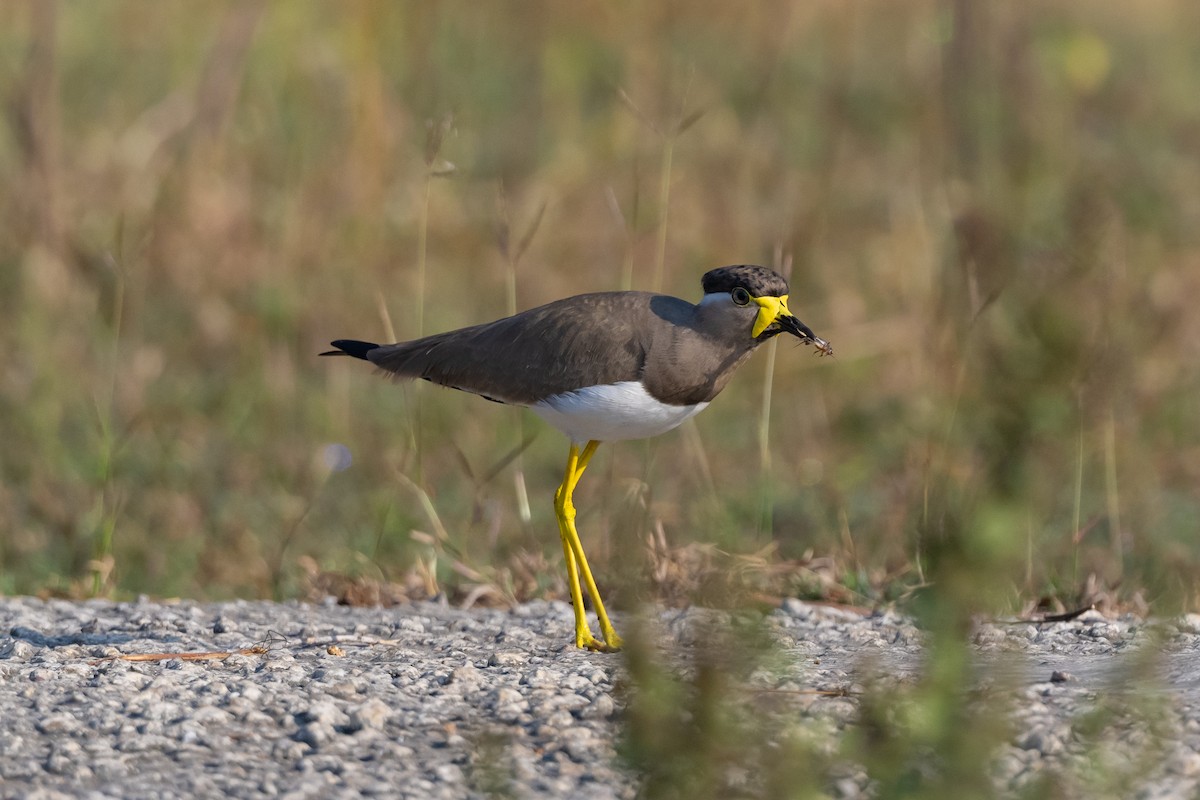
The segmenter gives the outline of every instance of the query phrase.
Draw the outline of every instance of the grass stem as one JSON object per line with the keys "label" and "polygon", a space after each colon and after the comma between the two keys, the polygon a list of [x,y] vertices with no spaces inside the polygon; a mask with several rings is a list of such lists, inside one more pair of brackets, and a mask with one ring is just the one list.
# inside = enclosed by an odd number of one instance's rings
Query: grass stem
{"label": "grass stem", "polygon": [[[117,500],[114,496],[113,482],[115,453],[117,445],[114,429],[116,413],[116,390],[121,364],[121,330],[124,312],[125,280],[118,260],[110,258],[109,262],[114,274],[115,286],[113,298],[112,331],[109,377],[106,401],[97,410],[101,439],[100,495],[99,499],[100,519],[94,550],[92,582],[92,595],[100,596],[105,589],[115,568],[113,557],[114,540],[117,524]],[[117,237],[117,248],[120,253],[123,226],[119,226]]]}
{"label": "grass stem", "polygon": [[1110,542],[1114,563],[1119,573],[1123,570],[1123,550],[1121,536],[1120,503],[1119,499],[1116,450],[1116,427],[1114,414],[1110,406],[1104,427],[1105,452],[1106,502],[1110,535]]}
{"label": "grass stem", "polygon": [[1073,554],[1072,585],[1077,587],[1079,583],[1079,576],[1081,529],[1082,495],[1084,464],[1084,436],[1083,419],[1081,414],[1078,433],[1077,458],[1075,477],[1072,528]]}
{"label": "grass stem", "polygon": [[652,289],[655,292],[661,292],[663,287],[665,270],[665,263],[668,233],[668,224],[673,158],[675,143],[675,138],[673,134],[665,139],[663,151],[659,199],[660,205],[660,221]]}

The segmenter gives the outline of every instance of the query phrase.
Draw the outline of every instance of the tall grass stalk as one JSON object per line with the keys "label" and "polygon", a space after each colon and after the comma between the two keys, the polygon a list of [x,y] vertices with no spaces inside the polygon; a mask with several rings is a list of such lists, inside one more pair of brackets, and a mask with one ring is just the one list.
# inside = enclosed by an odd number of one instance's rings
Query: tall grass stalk
{"label": "tall grass stalk", "polygon": [[[431,198],[432,176],[428,171],[425,177],[419,211],[417,238],[417,258],[414,296],[416,323],[416,339],[424,335],[424,321],[426,293],[427,245]],[[414,386],[409,394],[410,399],[411,439],[414,455],[414,471],[418,482],[423,481],[423,456],[422,413],[423,387]]]}
{"label": "tall grass stalk", "polygon": [[663,148],[659,194],[660,221],[658,235],[652,286],[652,291],[661,292],[663,287],[668,233],[668,224],[672,170],[676,135],[668,135],[665,139]]}
{"label": "tall grass stalk", "polygon": [[956,368],[950,410],[940,440],[931,434],[926,446],[926,454],[922,490],[922,508],[913,558],[919,582],[923,586],[927,582],[924,570],[925,538],[932,531],[931,505],[931,496],[935,490],[932,485],[935,476],[948,471],[947,455],[952,449],[952,436],[956,426],[967,373],[967,365],[965,361]]}
{"label": "tall grass stalk", "polygon": [[[103,593],[115,569],[113,551],[120,501],[114,495],[115,489],[113,485],[115,452],[117,447],[117,437],[114,430],[116,411],[116,391],[121,365],[121,331],[124,313],[125,289],[124,273],[118,260],[110,256],[105,260],[112,271],[115,282],[112,315],[112,334],[109,357],[110,363],[106,399],[95,401],[101,443],[99,479],[99,495],[97,502],[99,513],[98,529],[95,533],[94,555],[92,563],[92,594],[97,596]],[[117,235],[117,252],[122,247],[123,224],[119,221]]]}
{"label": "tall grass stalk", "polygon": [[1027,514],[1026,519],[1025,575],[1024,578],[1024,589],[1026,593],[1032,593],[1034,590],[1034,526],[1032,517]]}
{"label": "tall grass stalk", "polygon": [[417,235],[417,257],[415,285],[414,289],[416,308],[416,338],[424,336],[424,324],[427,264],[427,249],[432,189],[433,182],[436,178],[452,174],[454,170],[453,165],[439,160],[446,135],[452,123],[450,115],[437,120],[430,119],[426,120],[426,135],[423,154],[424,170],[424,177],[420,202]]}
{"label": "tall grass stalk", "polygon": [[757,432],[760,466],[760,471],[765,481],[770,479],[773,465],[772,452],[770,438],[770,428],[774,378],[778,341],[777,336],[768,342],[766,350],[766,361],[763,376],[762,396],[760,405]]}
{"label": "tall grass stalk", "polygon": [[620,208],[620,204],[615,192],[611,186],[606,188],[606,198],[608,202],[609,208],[623,235],[623,250],[621,276],[618,288],[622,291],[630,291],[633,287],[633,274],[635,262],[634,253],[634,233],[637,219],[638,199],[637,182],[635,173],[632,220],[628,220]]}
{"label": "tall grass stalk", "polygon": [[[428,235],[433,183],[436,178],[454,174],[454,165],[438,161],[444,141],[452,122],[451,117],[446,116],[438,120],[427,120],[423,160],[425,169],[418,214],[416,269],[414,291],[416,339],[425,335],[425,309],[427,289],[427,265]],[[423,481],[422,388],[416,385],[410,395],[411,443],[414,454],[414,471],[418,482]]]}
{"label": "tall grass stalk", "polygon": [[383,327],[386,338],[391,342],[399,341],[384,294],[380,289],[376,294],[378,312],[380,316],[380,320]]}
{"label": "tall grass stalk", "polygon": [[1123,549],[1121,537],[1121,529],[1119,491],[1116,450],[1116,426],[1114,414],[1110,406],[1104,425],[1106,499],[1110,536],[1110,543],[1113,561],[1118,573],[1123,572]]}
{"label": "tall grass stalk", "polygon": [[427,172],[424,181],[419,209],[419,214],[417,234],[417,251],[416,274],[414,283],[415,323],[416,333],[414,338],[419,338],[424,335],[424,323],[426,290],[427,250],[429,219],[433,178],[432,174]]}
{"label": "tall grass stalk", "polygon": [[[545,201],[541,204],[533,220],[514,246],[512,239],[512,228],[507,199],[502,186],[498,201],[500,219],[497,232],[498,246],[505,259],[506,311],[509,316],[517,314],[517,270],[519,261],[530,246],[546,210]],[[513,464],[514,489],[518,507],[518,514],[522,524],[527,525],[531,522],[532,517],[525,477],[523,446],[515,457]],[[525,418],[522,408],[513,409],[519,441],[525,442]]]}
{"label": "tall grass stalk", "polygon": [[[762,396],[757,427],[760,468],[760,504],[759,529],[761,533],[770,534],[773,529],[773,508],[774,504],[773,465],[770,430],[773,389],[778,342],[778,336],[768,341],[763,379]],[[785,255],[781,247],[777,246],[775,252],[774,267],[790,282],[794,257],[789,253]]]}
{"label": "tall grass stalk", "polygon": [[703,440],[696,425],[693,420],[689,420],[682,428],[685,444],[690,451],[695,462],[700,476],[702,485],[710,498],[716,495],[716,485],[711,464]]}
{"label": "tall grass stalk", "polygon": [[450,536],[430,495],[425,489],[402,472],[397,471],[396,475],[398,480],[416,496],[428,520],[433,528],[436,539],[443,543],[450,542]]}
{"label": "tall grass stalk", "polygon": [[698,121],[705,113],[704,108],[687,113],[687,99],[691,76],[680,100],[679,111],[665,128],[651,120],[629,96],[623,89],[618,92],[618,96],[626,106],[642,123],[659,136],[663,144],[660,171],[659,200],[659,221],[657,245],[651,291],[660,293],[664,286],[669,213],[673,172],[674,152],[678,138]]}
{"label": "tall grass stalk", "polygon": [[1084,462],[1084,420],[1081,412],[1077,440],[1077,451],[1071,535],[1073,544],[1072,586],[1079,587],[1079,570],[1080,558],[1082,505]]}
{"label": "tall grass stalk", "polygon": [[269,572],[273,600],[284,600],[284,583],[286,558],[312,508],[316,499],[328,476],[327,472],[307,494],[300,512],[285,523],[284,530],[273,555],[269,561]]}

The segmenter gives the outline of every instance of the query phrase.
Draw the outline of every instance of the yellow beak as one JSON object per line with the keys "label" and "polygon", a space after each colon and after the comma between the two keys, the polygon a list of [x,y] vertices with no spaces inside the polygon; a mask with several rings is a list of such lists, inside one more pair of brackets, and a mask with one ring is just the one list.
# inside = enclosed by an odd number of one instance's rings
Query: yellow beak
{"label": "yellow beak", "polygon": [[791,313],[787,306],[788,295],[778,297],[772,296],[754,297],[752,298],[760,307],[752,332],[752,338],[758,338],[782,313],[790,317]]}

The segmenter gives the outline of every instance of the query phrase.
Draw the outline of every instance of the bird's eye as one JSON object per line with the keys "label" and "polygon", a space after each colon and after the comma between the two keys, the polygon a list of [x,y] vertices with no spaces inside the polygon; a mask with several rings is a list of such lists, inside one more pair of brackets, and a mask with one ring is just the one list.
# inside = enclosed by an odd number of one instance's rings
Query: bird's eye
{"label": "bird's eye", "polygon": [[745,288],[737,287],[731,291],[731,296],[734,303],[739,306],[744,306],[748,305],[751,299],[749,292]]}

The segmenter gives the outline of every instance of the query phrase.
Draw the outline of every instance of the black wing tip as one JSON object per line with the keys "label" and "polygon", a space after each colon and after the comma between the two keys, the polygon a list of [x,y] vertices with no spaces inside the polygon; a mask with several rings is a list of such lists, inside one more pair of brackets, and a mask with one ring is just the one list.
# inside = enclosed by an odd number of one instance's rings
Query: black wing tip
{"label": "black wing tip", "polygon": [[371,351],[380,347],[380,344],[355,340],[336,340],[329,343],[334,347],[338,349],[320,353],[321,356],[337,356],[348,355],[360,359],[367,360],[367,354]]}

